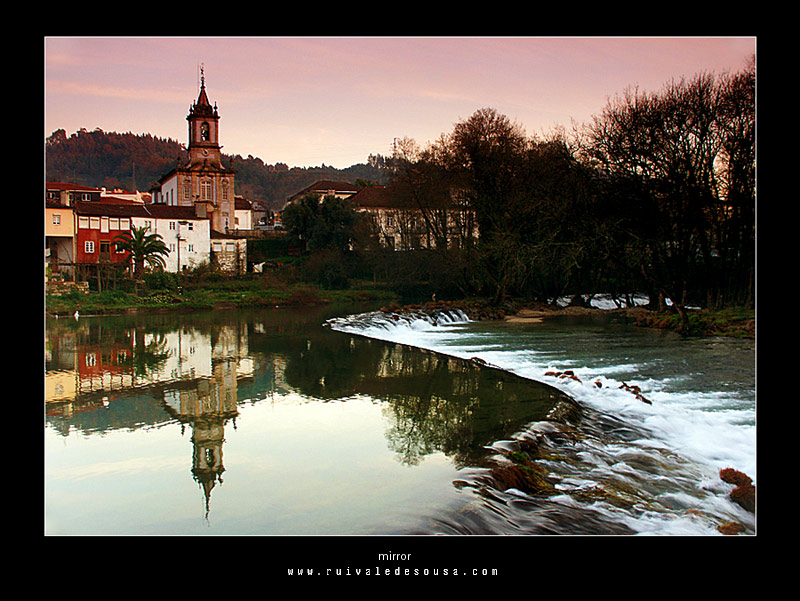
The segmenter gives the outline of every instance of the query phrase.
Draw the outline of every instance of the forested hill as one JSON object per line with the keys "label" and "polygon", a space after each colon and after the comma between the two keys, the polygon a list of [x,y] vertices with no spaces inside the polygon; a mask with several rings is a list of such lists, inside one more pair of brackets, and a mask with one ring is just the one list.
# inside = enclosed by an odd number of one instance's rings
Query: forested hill
{"label": "forested hill", "polygon": [[[156,137],[148,134],[105,132],[99,129],[92,131],[83,129],[68,136],[64,129],[58,129],[46,140],[46,181],[66,182],[95,187],[118,188],[130,191],[148,191],[161,176],[188,159],[188,154],[183,144],[175,140]],[[323,165],[316,167],[289,167],[281,162],[270,166],[257,157],[223,154],[223,164],[236,170],[235,193],[251,200],[259,200],[272,209],[280,209],[287,198],[320,180],[336,180],[353,182],[363,180],[381,184],[388,183],[389,170],[384,168],[381,155],[365,157],[368,163],[354,165],[345,169],[339,169]]]}

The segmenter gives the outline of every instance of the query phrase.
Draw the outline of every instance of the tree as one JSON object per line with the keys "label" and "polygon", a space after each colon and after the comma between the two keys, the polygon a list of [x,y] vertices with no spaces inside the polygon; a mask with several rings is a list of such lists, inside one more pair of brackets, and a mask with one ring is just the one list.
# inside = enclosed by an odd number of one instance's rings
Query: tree
{"label": "tree", "polygon": [[362,218],[349,201],[332,195],[327,195],[320,200],[317,195],[308,194],[288,205],[282,215],[284,229],[303,244],[309,253],[325,249],[332,249],[344,252],[350,249]]}
{"label": "tree", "polygon": [[118,250],[128,251],[134,267],[133,274],[134,279],[140,279],[146,264],[152,267],[162,267],[166,265],[165,257],[169,255],[169,250],[159,234],[148,234],[149,227],[134,227],[130,233],[125,232],[116,236],[112,240]]}
{"label": "tree", "polygon": [[[680,314],[684,325],[688,323],[684,308],[691,295],[697,301],[722,294],[720,265],[733,257],[748,262],[754,257],[754,109],[754,74],[752,70],[740,77],[719,77],[708,73],[669,83],[658,93],[644,93],[632,88],[610,102],[585,130],[583,157],[600,171],[608,187],[618,193],[625,189],[628,199],[620,214],[630,241],[637,268],[647,284],[671,300]],[[751,274],[755,263],[739,263],[740,271]]]}

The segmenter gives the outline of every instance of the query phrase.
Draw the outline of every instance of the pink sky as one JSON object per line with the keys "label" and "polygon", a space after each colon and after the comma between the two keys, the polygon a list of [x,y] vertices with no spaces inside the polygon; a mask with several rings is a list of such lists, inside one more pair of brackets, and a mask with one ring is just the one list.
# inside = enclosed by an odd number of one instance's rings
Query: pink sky
{"label": "pink sky", "polygon": [[382,37],[301,38],[297,37],[192,38],[146,37],[45,38],[45,137],[62,127],[69,135],[81,128],[154,135],[187,143],[187,113],[199,90],[199,64],[204,63],[207,92],[220,111],[220,135],[224,153],[257,156],[267,163],[283,162],[291,166],[331,165],[340,168],[365,162],[369,154],[390,155],[393,139],[407,137],[423,145],[452,130],[454,124],[484,107],[494,108],[534,135],[576,122],[586,122],[601,112],[608,99],[633,86],[656,92],[669,80],[704,72],[740,71],[756,50],[755,37],[652,38]]}

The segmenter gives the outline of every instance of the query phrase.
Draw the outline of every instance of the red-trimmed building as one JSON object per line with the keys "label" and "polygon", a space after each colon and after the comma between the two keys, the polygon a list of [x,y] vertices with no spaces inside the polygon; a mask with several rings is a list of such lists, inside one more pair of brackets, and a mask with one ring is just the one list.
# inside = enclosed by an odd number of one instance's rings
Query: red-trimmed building
{"label": "red-trimmed building", "polygon": [[140,211],[140,206],[129,203],[113,203],[90,201],[77,201],[73,206],[76,221],[75,238],[75,262],[81,264],[95,264],[103,262],[118,264],[127,262],[128,255],[127,251],[118,251],[113,243],[113,239],[120,234],[131,231],[132,217]]}

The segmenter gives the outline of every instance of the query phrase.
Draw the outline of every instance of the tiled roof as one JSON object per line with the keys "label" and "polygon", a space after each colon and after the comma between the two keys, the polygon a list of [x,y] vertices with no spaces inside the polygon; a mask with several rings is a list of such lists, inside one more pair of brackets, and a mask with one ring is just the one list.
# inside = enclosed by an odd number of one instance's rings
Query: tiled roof
{"label": "tiled roof", "polygon": [[242,239],[243,236],[231,233],[227,234],[213,229],[210,229],[210,239]]}
{"label": "tiled roof", "polygon": [[408,203],[401,201],[389,194],[388,189],[384,186],[371,186],[361,190],[357,193],[348,199],[355,207],[370,208],[409,208]]}
{"label": "tiled roof", "polygon": [[357,188],[356,185],[349,182],[330,180],[320,180],[311,185],[290,197],[288,202],[301,197],[309,193],[316,192],[322,193],[331,192],[339,194],[352,194],[357,192]]}
{"label": "tiled roof", "polygon": [[197,220],[206,219],[197,216],[193,206],[173,206],[162,204],[146,204],[131,202],[126,202],[122,199],[118,199],[114,202],[105,202],[81,201],[74,203],[75,212],[80,215],[97,216],[130,217],[165,219]]}
{"label": "tiled roof", "polygon": [[93,187],[89,187],[77,184],[70,183],[56,182],[46,182],[46,190],[76,191],[84,191],[101,192],[101,189]]}

